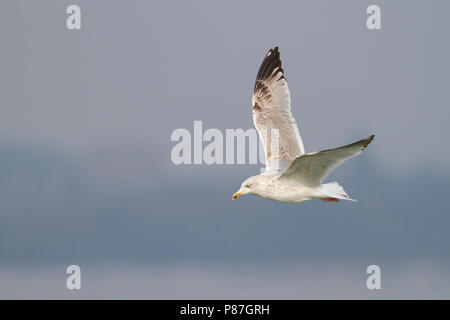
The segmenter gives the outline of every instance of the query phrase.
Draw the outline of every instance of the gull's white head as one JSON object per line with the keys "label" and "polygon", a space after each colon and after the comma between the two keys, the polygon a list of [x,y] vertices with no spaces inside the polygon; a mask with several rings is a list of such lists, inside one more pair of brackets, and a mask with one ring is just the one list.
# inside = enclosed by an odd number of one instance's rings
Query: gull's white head
{"label": "gull's white head", "polygon": [[235,193],[234,193],[232,198],[233,200],[238,198],[239,196],[247,194],[257,194],[257,190],[259,185],[259,181],[258,176],[254,176],[245,180],[242,184],[239,190]]}

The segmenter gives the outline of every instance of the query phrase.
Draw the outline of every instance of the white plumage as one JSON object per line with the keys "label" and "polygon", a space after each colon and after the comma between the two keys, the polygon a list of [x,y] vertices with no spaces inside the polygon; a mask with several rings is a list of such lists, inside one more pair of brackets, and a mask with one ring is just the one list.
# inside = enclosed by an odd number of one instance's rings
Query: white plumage
{"label": "white plumage", "polygon": [[343,147],[306,154],[296,122],[291,113],[290,95],[281,62],[278,46],[268,52],[262,63],[256,78],[252,100],[252,112],[254,124],[263,143],[266,157],[266,171],[262,174],[251,177],[243,182],[240,189],[233,196],[233,200],[244,194],[253,194],[274,200],[288,202],[301,202],[317,198],[326,201],[338,201],[342,199],[351,200],[341,186],[336,182],[321,184],[331,171],[346,160],[361,153],[373,139],[374,135]]}

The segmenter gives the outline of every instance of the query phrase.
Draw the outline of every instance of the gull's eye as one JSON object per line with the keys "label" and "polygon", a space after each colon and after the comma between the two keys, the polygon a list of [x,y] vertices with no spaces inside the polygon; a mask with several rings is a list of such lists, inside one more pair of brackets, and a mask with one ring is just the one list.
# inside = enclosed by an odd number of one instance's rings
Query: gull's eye
{"label": "gull's eye", "polygon": [[246,188],[250,188],[251,186],[251,184],[246,184],[245,186]]}

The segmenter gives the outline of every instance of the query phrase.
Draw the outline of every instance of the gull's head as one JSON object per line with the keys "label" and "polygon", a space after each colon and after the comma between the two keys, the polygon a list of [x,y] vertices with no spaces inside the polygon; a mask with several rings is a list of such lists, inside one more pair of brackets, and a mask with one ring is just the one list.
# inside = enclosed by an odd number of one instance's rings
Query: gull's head
{"label": "gull's head", "polygon": [[238,198],[238,197],[242,195],[255,193],[258,182],[256,178],[258,176],[254,176],[247,179],[243,182],[240,188],[237,192],[234,193],[232,198],[233,200]]}

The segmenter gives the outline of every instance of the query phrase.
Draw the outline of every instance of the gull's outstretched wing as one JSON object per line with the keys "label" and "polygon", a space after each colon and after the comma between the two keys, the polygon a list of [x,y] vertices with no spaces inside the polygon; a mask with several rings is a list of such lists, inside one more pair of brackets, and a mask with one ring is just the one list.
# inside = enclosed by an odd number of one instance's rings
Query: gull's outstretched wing
{"label": "gull's outstretched wing", "polygon": [[298,184],[311,187],[317,187],[326,178],[331,171],[341,164],[347,159],[355,156],[361,153],[373,139],[374,135],[370,136],[370,137],[342,147],[303,155],[296,158],[282,175],[278,179],[286,183]]}
{"label": "gull's outstretched wing", "polygon": [[270,49],[263,61],[258,72],[254,88],[252,99],[252,111],[254,124],[258,132],[263,143],[266,157],[266,171],[284,171],[295,158],[305,153],[303,145],[296,122],[291,113],[290,108],[290,95],[281,62],[278,47],[273,48],[275,49]]}

